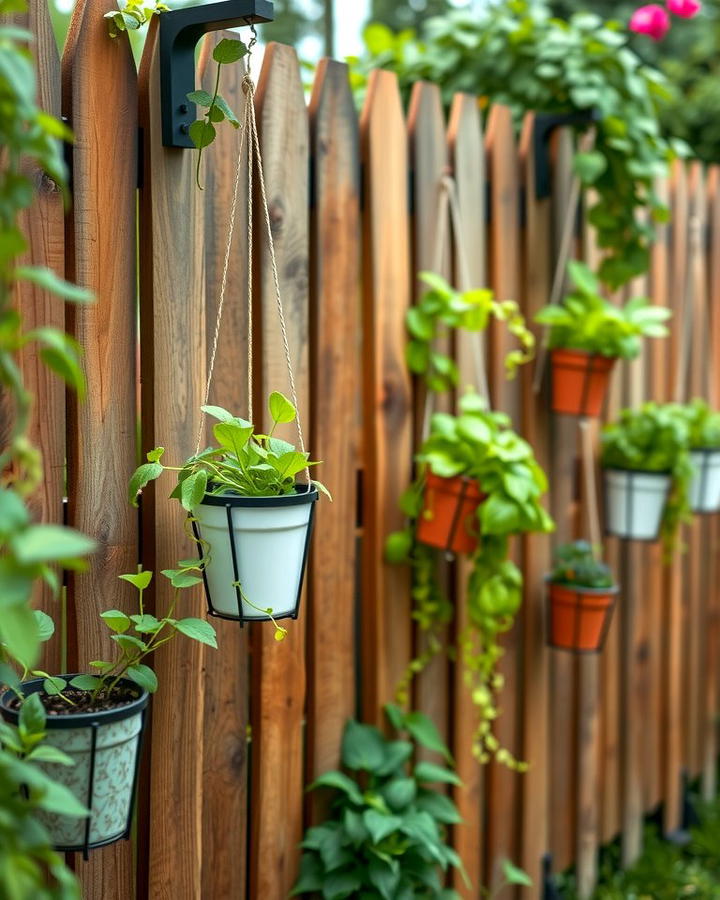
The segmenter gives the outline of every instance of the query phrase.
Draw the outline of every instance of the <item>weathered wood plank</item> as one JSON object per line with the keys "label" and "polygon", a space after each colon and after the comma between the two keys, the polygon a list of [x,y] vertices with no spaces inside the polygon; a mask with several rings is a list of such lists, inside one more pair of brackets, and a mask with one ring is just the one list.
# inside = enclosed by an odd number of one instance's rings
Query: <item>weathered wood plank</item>
{"label": "weathered wood plank", "polygon": [[[248,629],[215,619],[221,651],[205,655],[204,703],[204,733],[213,737],[206,742],[203,755],[202,896],[244,898],[247,879],[248,761],[249,685]],[[249,262],[247,242],[247,144],[245,140],[239,187],[234,240],[231,252],[222,321],[209,400],[243,417],[247,416],[247,373],[241,361],[247,339],[247,273]],[[216,141],[207,152],[204,178],[205,224],[206,355],[211,357],[231,211],[240,138],[238,132],[224,124],[218,128]],[[221,91],[241,122],[247,98],[242,89],[243,63],[223,69]],[[217,70],[210,54],[219,40],[238,37],[233,32],[220,32],[204,39],[199,62],[201,86],[212,93]]]}
{"label": "weathered wood plank", "polygon": [[363,331],[364,378],[363,383],[364,439],[362,575],[362,717],[369,722],[382,722],[381,708],[390,698],[411,657],[411,628],[408,572],[402,567],[387,565],[383,559],[383,545],[387,533],[403,526],[403,516],[397,505],[398,494],[411,481],[412,413],[410,382],[404,358],[406,336],[404,320],[410,297],[408,210],[407,139],[396,76],[378,69],[371,74],[360,126],[362,155],[365,172]]}
{"label": "weathered wood plank", "polygon": [[[144,132],[144,167],[140,217],[142,424],[142,445],[145,450],[163,443],[169,464],[178,464],[195,451],[206,374],[205,287],[203,264],[203,199],[195,184],[195,153],[161,146],[159,52],[156,19],[149,30],[140,69],[141,122]],[[204,699],[204,648],[194,642],[177,640],[164,649],[154,662],[161,688],[153,699],[151,777],[149,804],[149,854],[151,861],[148,896],[153,900],[201,896]],[[183,518],[176,501],[167,500],[165,488],[144,491],[142,559],[145,567],[158,571],[194,554],[196,548],[185,535]],[[203,615],[205,604],[200,590],[186,593],[181,602],[183,615]],[[160,577],[155,587],[155,609],[165,611],[170,598],[169,583]]]}
{"label": "weathered wood plank", "polygon": [[[447,278],[450,274],[452,240],[447,203],[441,207],[442,178],[447,174],[447,152],[444,117],[440,89],[435,85],[419,81],[413,87],[408,114],[409,160],[413,187],[412,252],[413,272],[417,276],[421,271],[433,271]],[[446,654],[442,653],[434,658],[415,681],[414,707],[430,717],[447,743],[449,734],[449,710],[448,706],[449,666]],[[422,440],[427,410],[427,392],[417,378],[414,385],[415,409],[415,447]],[[415,656],[419,656],[428,648],[427,636],[415,626]],[[433,395],[431,411],[450,411],[450,397]],[[447,563],[442,563],[438,575],[445,591],[451,590],[451,574]],[[449,336],[436,342],[436,350],[445,353],[451,352],[451,340]],[[416,277],[415,292],[416,301],[427,290],[427,286]],[[447,642],[448,630],[444,629],[437,635],[443,644]],[[440,225],[440,215],[445,221]]]}
{"label": "weathered wood plank", "polygon": [[[63,65],[63,107],[75,134],[73,149],[73,211],[67,227],[67,271],[70,279],[95,291],[97,303],[72,309],[68,329],[83,348],[88,397],[79,404],[71,394],[68,400],[68,523],[93,536],[100,544],[87,573],[70,579],[67,597],[68,670],[86,671],[90,660],[112,658],[115,648],[98,612],[113,608],[136,612],[132,588],[117,579],[119,574],[135,572],[138,560],[138,512],[127,503],[127,480],[136,462],[136,221],[137,153],[137,75],[127,38],[109,39],[103,14],[113,7],[111,0],[92,3],[80,0],[75,9]],[[77,869],[86,897],[105,897],[115,892],[132,898],[135,887],[135,870],[131,843],[123,842],[97,854]]]}
{"label": "weathered wood plank", "polygon": [[[43,452],[43,481],[33,496],[27,499],[33,521],[62,523],[65,468],[65,387],[61,380],[41,362],[36,345],[31,343],[20,352],[19,363],[25,384],[34,397],[34,409],[27,438]],[[27,249],[20,263],[47,266],[62,277],[65,273],[63,199],[56,183],[29,163],[26,173],[33,182],[36,192],[32,208],[19,215],[19,226],[27,241]],[[57,118],[61,113],[60,82],[60,62],[46,3],[41,0],[31,0],[26,13],[3,18],[31,31],[35,37],[34,47],[38,105]],[[14,300],[21,313],[26,331],[42,325],[65,330],[65,305],[62,300],[24,280],[16,284]],[[39,666],[50,672],[60,671],[62,648],[60,637],[61,599],[43,582],[38,582],[33,589],[32,605],[52,616],[58,628],[58,638],[43,645]],[[3,410],[0,434],[4,441],[6,427],[10,426],[12,412],[6,417]]]}
{"label": "weathered wood plank", "polygon": [[[523,758],[531,764],[522,781],[521,853],[518,862],[533,879],[533,887],[527,896],[540,898],[542,889],[540,878],[541,860],[549,849],[549,653],[546,646],[546,603],[544,577],[551,565],[550,539],[543,535],[527,536],[524,545],[524,574],[525,580],[523,670]],[[523,247],[523,312],[528,324],[547,302],[551,288],[551,204],[549,198],[537,200],[535,191],[536,177],[532,144],[534,117],[529,114],[524,120],[520,143],[520,163],[525,185],[525,227]],[[536,395],[533,388],[533,366],[529,365],[523,371],[523,434],[533,446],[537,460],[547,473],[550,467],[550,428],[548,378],[543,381],[543,390]],[[533,329],[539,346],[543,334],[536,324]]]}
{"label": "weathered wood plank", "polygon": [[[360,342],[359,338],[360,236],[360,180],[358,123],[345,65],[325,58],[319,64],[310,105],[311,150],[315,175],[311,201],[310,338],[312,445],[315,457],[324,461],[318,476],[327,483],[333,495],[333,504],[324,503],[316,525],[315,545],[322,550],[311,558],[308,629],[307,780],[338,767],[341,734],[346,720],[355,714],[355,623],[357,484],[358,459],[357,426],[360,415]],[[315,793],[309,797],[313,816],[320,814],[320,800]]]}
{"label": "weathered wood plank", "polygon": [[[286,897],[297,876],[302,825],[303,748],[302,733],[305,693],[305,628],[308,603],[302,602],[300,621],[287,623],[288,636],[281,644],[275,640],[272,625],[251,625],[254,691],[251,704],[253,765],[251,775],[252,846],[249,896],[254,897]],[[256,93],[256,105],[271,224],[301,419],[309,425],[308,294],[308,187],[309,153],[308,120],[296,54],[291,47],[273,43],[267,47]],[[256,376],[253,394],[256,421],[268,427],[267,398],[272,390],[290,391],[277,309],[262,203],[256,194],[256,230],[261,248],[257,281],[259,302],[256,306]],[[284,426],[280,436],[294,441],[298,440],[291,426]],[[325,515],[323,501],[317,516]]]}
{"label": "weathered wood plank", "polygon": [[[518,160],[510,109],[499,105],[492,108],[488,116],[486,147],[490,191],[491,223],[488,237],[489,281],[498,300],[517,299],[520,286],[519,277],[520,257]],[[502,878],[499,863],[504,858],[517,859],[519,848],[520,775],[494,762],[489,764],[486,778],[488,830],[485,838],[489,883],[496,886]],[[500,715],[495,724],[495,731],[501,745],[519,759],[522,749],[519,722],[521,696],[520,663],[523,640],[523,622],[519,615],[513,628],[502,639],[504,655],[498,668],[504,679],[504,687],[499,700]],[[511,382],[505,378],[504,357],[513,341],[502,323],[492,322],[489,331],[489,382],[493,406],[509,414],[517,430],[521,424],[521,388],[518,380]],[[511,553],[515,562],[520,563],[521,546],[516,541]]]}
{"label": "weathered wood plank", "polygon": [[[481,120],[476,97],[465,94],[456,94],[451,105],[448,132],[449,155],[457,193],[462,233],[462,243],[466,249],[466,259],[462,258],[459,242],[456,237],[453,262],[455,278],[460,278],[465,265],[469,267],[468,277],[472,286],[484,286],[486,270],[485,219],[485,156]],[[476,896],[484,877],[482,837],[483,799],[483,770],[472,754],[472,740],[478,721],[477,711],[467,687],[462,660],[457,660],[453,666],[452,689],[452,746],[458,774],[463,786],[453,789],[453,796],[464,823],[453,831],[454,846],[464,862],[472,887],[469,892],[458,872],[453,874],[453,886],[463,897],[470,898]],[[468,559],[456,562],[456,613],[454,637],[456,644],[469,623],[466,590],[471,563]],[[477,382],[472,343],[477,337],[463,333],[456,335],[455,350],[460,376],[460,389]]]}

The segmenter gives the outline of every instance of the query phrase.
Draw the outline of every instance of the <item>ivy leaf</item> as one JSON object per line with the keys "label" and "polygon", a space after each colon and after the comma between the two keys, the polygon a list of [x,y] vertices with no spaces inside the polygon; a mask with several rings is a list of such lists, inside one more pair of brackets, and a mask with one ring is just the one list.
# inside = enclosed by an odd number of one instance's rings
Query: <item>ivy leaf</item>
{"label": "ivy leaf", "polygon": [[130,618],[133,622],[135,629],[138,633],[155,633],[162,627],[162,623],[154,616],[149,614],[135,614],[130,616]]}
{"label": "ivy leaf", "polygon": [[15,278],[28,281],[70,302],[81,304],[93,303],[95,298],[92,291],[66,281],[58,276],[50,268],[35,266],[21,266],[15,269]]}
{"label": "ivy leaf", "polygon": [[585,185],[591,185],[607,170],[607,161],[604,155],[596,150],[591,152],[579,153],[576,154],[573,161],[573,169]]}
{"label": "ivy leaf", "polygon": [[357,784],[345,774],[337,771],[331,771],[322,775],[311,784],[307,790],[315,790],[322,787],[331,788],[342,791],[353,802],[359,805],[363,804],[363,796]]}
{"label": "ivy leaf", "polygon": [[269,399],[269,411],[272,418],[276,423],[280,424],[292,422],[295,418],[296,414],[296,410],[292,403],[280,392],[271,392]]}
{"label": "ivy leaf", "polygon": [[[208,478],[206,469],[200,469],[189,476],[182,481],[181,488],[181,504],[187,511],[191,511],[199,505],[205,495]],[[220,425],[218,427],[225,427]]]}
{"label": "ivy leaf", "polygon": [[140,591],[147,589],[152,579],[153,574],[152,571],[144,570],[134,574],[124,574],[117,577],[128,582],[135,586]]}
{"label": "ivy leaf", "polygon": [[186,96],[189,101],[203,107],[209,108],[213,102],[213,98],[211,94],[204,90],[196,90],[188,93]]}
{"label": "ivy leaf", "polygon": [[220,41],[213,50],[213,59],[220,64],[230,64],[238,61],[247,54],[247,47],[242,41],[235,39],[231,39],[225,38]]}
{"label": "ivy leaf", "polygon": [[124,633],[131,625],[131,620],[126,614],[121,611],[112,609],[103,612],[99,615],[105,622],[111,630],[117,633]]}
{"label": "ivy leaf", "polygon": [[138,505],[138,492],[150,482],[159,477],[164,472],[164,467],[158,462],[148,462],[138,467],[131,477],[128,489],[128,498],[130,503],[137,508]]}
{"label": "ivy leaf", "polygon": [[158,681],[155,673],[151,668],[143,664],[136,664],[127,668],[126,675],[142,688],[150,693],[154,693],[158,687]]}
{"label": "ivy leaf", "polygon": [[190,125],[189,130],[189,135],[194,145],[198,149],[202,149],[212,144],[216,136],[216,130],[213,124],[204,120],[197,120]]}
{"label": "ivy leaf", "polygon": [[86,555],[94,551],[98,545],[93,539],[73,529],[58,525],[33,525],[12,537],[11,545],[19,562],[26,565],[43,562],[60,561]]}
{"label": "ivy leaf", "polygon": [[202,578],[191,574],[183,569],[168,569],[161,572],[164,576],[170,580],[173,587],[178,588],[185,588],[194,586],[202,583]]}
{"label": "ivy leaf", "polygon": [[523,870],[516,866],[510,860],[504,859],[501,862],[502,871],[506,881],[510,884],[514,885],[518,885],[526,887],[533,887],[533,880]]}
{"label": "ivy leaf", "polygon": [[26,758],[31,761],[38,762],[52,763],[62,765],[68,767],[75,765],[75,760],[57,748],[47,743],[43,743],[35,747]]}
{"label": "ivy leaf", "polygon": [[452,762],[452,756],[442,740],[438,731],[434,724],[428,717],[421,713],[417,712],[411,712],[405,718],[404,725],[410,733],[420,744],[428,749],[441,754],[448,762]]}
{"label": "ivy leaf", "polygon": [[147,650],[146,644],[140,639],[128,634],[114,634],[110,637],[123,648],[122,649],[130,652],[139,651],[143,652]]}
{"label": "ivy leaf", "polygon": [[59,694],[67,688],[67,682],[63,679],[57,676],[51,676],[45,678],[43,682],[43,688],[46,694],[50,696],[55,696]]}
{"label": "ivy leaf", "polygon": [[81,674],[70,680],[70,685],[75,688],[86,691],[93,691],[102,685],[102,680],[95,676],[85,674]]}
{"label": "ivy leaf", "polygon": [[185,635],[201,643],[217,649],[216,632],[212,625],[204,620],[196,618],[185,618],[174,623],[175,629]]}
{"label": "ivy leaf", "polygon": [[[46,724],[47,714],[39,694],[35,692],[26,697],[21,706],[19,717],[19,727],[23,736],[44,734]],[[62,679],[58,679],[61,683],[61,691],[66,685]]]}
{"label": "ivy leaf", "polygon": [[399,829],[402,824],[402,819],[394,815],[384,815],[371,808],[363,813],[363,822],[369,833],[374,844],[379,844],[388,836]]}
{"label": "ivy leaf", "polygon": [[53,619],[47,614],[40,610],[33,610],[33,614],[36,622],[38,639],[42,642],[46,642],[52,637],[55,632],[55,625]]}
{"label": "ivy leaf", "polygon": [[453,784],[458,786],[462,784],[461,780],[457,774],[450,769],[428,762],[422,761],[416,766],[414,772],[414,777],[421,782],[435,783],[436,782]]}
{"label": "ivy leaf", "polygon": [[216,98],[215,105],[224,115],[233,127],[239,128],[240,123],[235,113],[234,112],[222,96],[218,95]]}

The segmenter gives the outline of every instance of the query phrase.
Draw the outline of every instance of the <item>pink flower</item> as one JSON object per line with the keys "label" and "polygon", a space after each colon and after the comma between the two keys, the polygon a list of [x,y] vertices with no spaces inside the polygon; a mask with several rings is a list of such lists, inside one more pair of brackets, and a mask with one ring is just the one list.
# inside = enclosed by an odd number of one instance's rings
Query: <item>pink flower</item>
{"label": "pink flower", "polygon": [[682,18],[692,18],[698,14],[702,7],[700,0],[666,0],[667,7],[671,13]]}
{"label": "pink flower", "polygon": [[[670,20],[667,11],[657,4],[650,4],[638,8],[633,14],[629,24],[629,29],[634,32],[647,35],[656,41],[663,40],[670,27]],[[669,4],[674,2],[679,4],[696,3],[698,0],[668,0]]]}

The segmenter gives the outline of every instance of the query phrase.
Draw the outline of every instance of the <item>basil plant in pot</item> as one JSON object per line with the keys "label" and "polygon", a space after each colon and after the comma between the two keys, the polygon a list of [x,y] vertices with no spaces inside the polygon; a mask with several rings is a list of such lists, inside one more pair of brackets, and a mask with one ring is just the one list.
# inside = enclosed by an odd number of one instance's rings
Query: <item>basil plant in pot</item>
{"label": "basil plant in pot", "polygon": [[[150,695],[159,687],[154,671],[146,664],[147,657],[180,634],[216,649],[215,629],[203,619],[176,617],[181,587],[177,586],[164,616],[160,619],[146,611],[143,596],[153,577],[150,571],[119,576],[138,590],[137,612],[129,615],[114,608],[99,614],[117,650],[111,659],[90,662],[96,674],[79,673],[56,676],[30,666],[6,648],[0,648],[3,661],[2,677],[8,688],[0,698],[0,735],[4,748],[15,754],[20,762],[34,762],[43,775],[27,782],[29,794],[42,789],[44,775],[62,789],[63,803],[39,808],[37,816],[57,850],[84,852],[110,844],[130,835],[145,718]],[[55,629],[51,618],[36,610],[42,639],[51,639]],[[183,588],[201,584],[201,579],[193,572],[194,560],[184,567]],[[163,575],[176,581],[176,570],[166,570]]]}
{"label": "basil plant in pot", "polygon": [[553,410],[559,413],[597,417],[601,414],[611,371],[617,359],[633,359],[640,354],[642,337],[665,337],[668,332],[664,323],[672,316],[670,310],[650,304],[646,298],[638,297],[631,299],[622,308],[602,297],[600,282],[586,265],[577,261],[569,261],[568,272],[574,290],[558,305],[548,305],[537,314],[536,321],[550,327],[548,343],[551,353]]}
{"label": "basil plant in pot", "polygon": [[178,468],[161,463],[165,448],[159,447],[147,454],[147,462],[137,469],[130,480],[130,500],[137,505],[137,492],[166,471],[177,472],[177,483],[171,494],[188,514],[199,551],[199,567],[204,581],[210,615],[237,621],[274,621],[278,641],[287,633],[275,620],[297,616],[318,491],[330,495],[320,481],[298,481],[296,477],[318,463],[275,434],[277,426],[295,421],[295,406],[280,392],[271,393],[268,404],[272,425],[268,434],[257,433],[253,424],[217,406],[203,406],[203,411],[214,419],[213,434],[217,444],[190,457]]}
{"label": "basil plant in pot", "polygon": [[602,431],[601,464],[604,470],[606,527],[607,533],[623,538],[654,541],[661,535],[667,554],[675,548],[680,524],[690,518],[689,491],[693,470],[689,455],[690,435],[686,407],[676,403],[658,404],[649,402],[637,410],[623,409],[616,422],[608,424]]}
{"label": "basil plant in pot", "polygon": [[691,510],[698,513],[710,513],[720,511],[720,412],[713,411],[703,399],[695,398],[686,408],[689,428],[690,458],[693,468],[693,475],[689,489]]}
{"label": "basil plant in pot", "polygon": [[[412,662],[401,685],[399,699],[405,699],[410,680],[441,647],[436,633],[452,618],[452,606],[442,593],[438,577],[439,551],[467,553],[470,560],[466,600],[470,625],[461,638],[459,653],[465,667],[467,682],[481,717],[475,737],[474,754],[483,763],[493,757],[513,767],[522,767],[492,734],[492,725],[498,714],[496,697],[503,684],[496,667],[503,653],[499,636],[511,628],[522,599],[522,575],[510,557],[510,538],[526,533],[552,531],[553,522],[539,501],[547,488],[546,477],[535,459],[531,446],[511,429],[508,415],[488,410],[483,398],[470,391],[461,398],[459,416],[438,412],[432,417],[430,433],[417,454],[418,477],[400,501],[411,522],[405,530],[390,535],[385,546],[388,561],[409,564],[413,569],[414,617],[429,635],[428,652]],[[459,486],[445,484],[445,479],[459,479]]]}
{"label": "basil plant in pot", "polygon": [[570,650],[578,653],[597,652],[602,648],[611,620],[614,603],[618,590],[609,567],[598,558],[592,545],[583,539],[557,546],[554,553],[553,568],[547,579],[548,586],[549,644],[555,648]]}

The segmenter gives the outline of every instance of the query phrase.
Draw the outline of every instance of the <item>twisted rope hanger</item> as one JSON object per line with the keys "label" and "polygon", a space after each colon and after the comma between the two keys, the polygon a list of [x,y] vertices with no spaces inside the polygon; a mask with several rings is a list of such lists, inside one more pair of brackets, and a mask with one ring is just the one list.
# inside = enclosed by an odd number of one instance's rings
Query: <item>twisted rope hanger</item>
{"label": "twisted rope hanger", "polygon": [[[214,371],[227,286],[230,255],[235,228],[240,179],[245,145],[247,140],[248,200],[247,204],[248,230],[247,332],[248,336],[247,358],[248,398],[248,418],[252,423],[253,413],[253,300],[252,253],[254,242],[253,207],[253,171],[256,164],[273,279],[273,284],[292,401],[296,411],[295,419],[300,449],[304,456],[306,452],[280,286],[280,282],[269,210],[254,102],[255,88],[249,69],[251,52],[257,40],[254,24],[249,23],[252,33],[252,38],[248,45],[247,68],[242,81],[242,88],[246,96],[244,112],[240,130],[240,143],[236,166],[234,186],[216,321],[203,405],[207,405]],[[195,455],[199,454],[205,422],[206,413],[202,410]],[[309,467],[305,466],[307,482],[311,482]]]}

